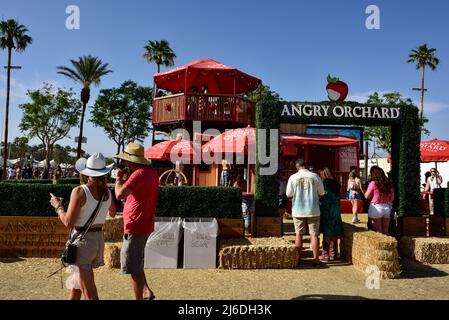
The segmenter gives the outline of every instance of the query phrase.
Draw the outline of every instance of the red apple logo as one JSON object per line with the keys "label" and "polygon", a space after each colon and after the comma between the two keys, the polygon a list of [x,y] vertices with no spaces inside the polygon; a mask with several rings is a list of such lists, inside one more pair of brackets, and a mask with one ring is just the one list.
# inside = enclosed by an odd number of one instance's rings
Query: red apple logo
{"label": "red apple logo", "polygon": [[328,98],[332,101],[340,101],[340,102],[344,101],[347,96],[349,89],[348,90],[348,85],[344,82],[339,80],[339,78],[335,78],[328,75],[327,79],[328,83],[326,87],[326,89],[328,93]]}

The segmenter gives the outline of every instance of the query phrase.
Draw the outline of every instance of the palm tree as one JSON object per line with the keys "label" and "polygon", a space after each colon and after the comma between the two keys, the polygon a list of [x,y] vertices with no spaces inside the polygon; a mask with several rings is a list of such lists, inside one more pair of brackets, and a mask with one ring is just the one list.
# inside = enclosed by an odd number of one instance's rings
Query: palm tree
{"label": "palm tree", "polygon": [[6,172],[8,149],[8,127],[9,113],[10,91],[10,80],[11,62],[12,50],[14,49],[19,53],[24,51],[28,45],[32,43],[32,38],[27,35],[28,29],[24,26],[20,24],[16,20],[10,19],[0,21],[0,49],[8,49],[7,77],[6,109],[5,118],[4,152],[3,157],[3,171],[2,178],[6,178]]}
{"label": "palm tree", "polygon": [[145,51],[144,53],[144,57],[149,63],[153,62],[157,64],[157,71],[159,74],[161,65],[168,67],[169,66],[173,66],[176,55],[169,45],[169,42],[166,40],[156,41],[158,40],[152,41],[150,40],[144,47]]}
{"label": "palm tree", "polygon": [[416,69],[421,69],[422,73],[421,84],[421,99],[420,112],[420,116],[421,122],[423,118],[423,114],[424,88],[424,83],[425,67],[428,66],[431,70],[435,70],[437,65],[439,64],[439,59],[435,56],[436,48],[427,48],[427,44],[423,44],[416,49],[412,49],[409,55],[409,60],[407,60],[407,63],[416,63]]}
{"label": "palm tree", "polygon": [[83,87],[81,91],[81,101],[83,105],[80,122],[80,128],[77,151],[77,159],[81,158],[81,146],[83,134],[83,126],[86,107],[90,97],[90,86],[92,83],[98,86],[101,80],[101,77],[114,71],[108,69],[108,63],[103,63],[101,59],[89,55],[85,56],[79,57],[78,61],[70,60],[73,68],[58,66],[58,73],[64,75],[77,82],[81,83]]}

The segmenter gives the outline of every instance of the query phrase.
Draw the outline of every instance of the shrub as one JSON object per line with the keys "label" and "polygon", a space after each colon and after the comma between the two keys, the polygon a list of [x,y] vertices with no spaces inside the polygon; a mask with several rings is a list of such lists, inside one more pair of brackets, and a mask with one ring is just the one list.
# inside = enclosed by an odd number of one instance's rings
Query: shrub
{"label": "shrub", "polygon": [[0,183],[17,184],[52,184],[53,182],[53,180],[47,179],[42,179],[44,180],[38,179],[23,179],[17,180],[13,179],[15,180],[1,180]]}
{"label": "shrub", "polygon": [[79,177],[75,177],[73,178],[63,178],[56,181],[56,184],[62,184],[79,185],[80,183],[80,179]]}
{"label": "shrub", "polygon": [[[241,190],[237,188],[213,187],[173,187],[165,186],[160,188],[158,204],[156,216],[187,217],[204,217],[227,218],[241,218],[242,214],[241,203],[242,203]],[[6,184],[0,184],[0,194],[9,196],[0,198],[0,216],[55,216],[54,210],[49,203],[50,197],[49,193],[53,193],[56,196],[64,198],[63,204],[66,209],[70,198],[71,190],[77,185],[29,184],[22,184],[8,183]]]}
{"label": "shrub", "polygon": [[0,190],[0,216],[56,216],[55,212],[49,202],[50,198],[50,193],[52,193],[56,196],[64,198],[63,203],[65,208],[67,208],[70,197],[71,191],[74,185],[35,184],[11,183],[0,183]]}
{"label": "shrub", "polygon": [[449,189],[447,188],[440,188],[433,191],[434,195],[434,214],[437,216],[449,217]]}
{"label": "shrub", "polygon": [[227,218],[242,218],[242,203],[241,190],[237,188],[215,187],[164,186],[160,187],[158,203],[156,215],[164,217],[204,217]]}

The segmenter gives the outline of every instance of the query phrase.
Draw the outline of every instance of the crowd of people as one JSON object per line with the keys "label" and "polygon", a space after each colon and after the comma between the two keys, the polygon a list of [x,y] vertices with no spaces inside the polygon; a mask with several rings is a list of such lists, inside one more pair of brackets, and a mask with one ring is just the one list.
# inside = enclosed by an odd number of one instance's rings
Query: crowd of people
{"label": "crowd of people", "polygon": [[[72,168],[62,168],[59,164],[55,167],[50,167],[49,169],[46,167],[38,167],[36,166],[32,167],[29,163],[22,166],[17,164],[13,167],[7,167],[7,171],[5,176],[7,180],[35,179],[36,180],[41,179],[45,179],[58,180],[62,178],[78,177],[78,173]],[[4,169],[0,168],[0,180],[2,176],[3,170]]]}
{"label": "crowd of people", "polygon": [[[289,177],[285,185],[285,176],[281,178],[281,188],[286,197],[280,197],[280,205],[284,206],[290,197],[292,204],[291,212],[295,229],[295,245],[300,257],[303,241],[303,235],[309,232],[314,263],[318,264],[322,261],[334,260],[341,254],[342,236],[343,232],[340,205],[341,186],[333,171],[326,167],[316,173],[308,168],[302,158],[295,161],[297,172]],[[374,165],[370,170],[370,179],[365,189],[355,167],[350,171],[347,187],[347,197],[352,203],[353,223],[359,223],[358,214],[360,200],[365,199],[369,202],[368,213],[368,224],[370,229],[388,235],[395,191],[391,181],[380,167]],[[322,232],[323,236],[322,251],[319,256],[319,236]]]}

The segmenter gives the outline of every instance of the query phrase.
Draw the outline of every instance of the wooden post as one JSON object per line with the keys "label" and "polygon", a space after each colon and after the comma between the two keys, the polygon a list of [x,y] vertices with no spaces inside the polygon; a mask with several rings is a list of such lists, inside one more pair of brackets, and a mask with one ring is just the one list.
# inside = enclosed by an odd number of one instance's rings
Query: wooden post
{"label": "wooden post", "polygon": [[368,179],[368,141],[365,141],[365,146],[364,163],[365,165],[364,170],[365,183]]}

